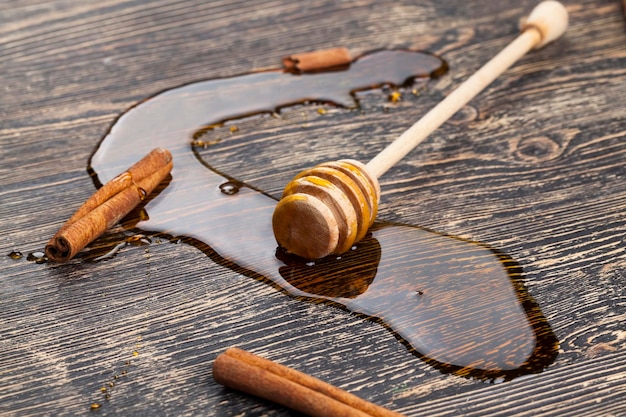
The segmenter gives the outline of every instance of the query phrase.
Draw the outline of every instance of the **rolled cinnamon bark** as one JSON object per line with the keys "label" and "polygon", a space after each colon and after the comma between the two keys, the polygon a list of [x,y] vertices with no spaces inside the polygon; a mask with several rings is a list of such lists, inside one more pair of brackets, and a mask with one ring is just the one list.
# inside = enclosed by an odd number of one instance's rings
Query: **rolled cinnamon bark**
{"label": "rolled cinnamon bark", "polygon": [[350,52],[345,48],[339,47],[330,49],[294,54],[287,57],[283,58],[283,66],[288,71],[299,73],[316,72],[346,68],[351,62]]}
{"label": "rolled cinnamon bark", "polygon": [[212,375],[216,381],[225,386],[267,399],[307,415],[316,417],[329,416],[362,417],[404,417],[400,414],[379,406],[311,376],[237,348],[228,349],[217,357],[213,365]]}
{"label": "rolled cinnamon bark", "polygon": [[87,245],[118,222],[150,194],[165,178],[171,170],[173,165],[171,153],[167,149],[156,148],[126,171],[111,180],[93,194],[74,214],[49,241],[45,248],[45,252],[49,260],[56,262],[65,262],[72,258]]}

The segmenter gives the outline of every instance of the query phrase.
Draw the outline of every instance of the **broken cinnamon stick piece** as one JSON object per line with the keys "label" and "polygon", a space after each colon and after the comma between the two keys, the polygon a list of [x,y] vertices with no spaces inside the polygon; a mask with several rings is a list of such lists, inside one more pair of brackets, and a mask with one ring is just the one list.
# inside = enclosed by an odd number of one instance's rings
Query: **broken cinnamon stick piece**
{"label": "broken cinnamon stick piece", "polygon": [[356,396],[318,379],[237,348],[230,348],[217,357],[213,366],[213,377],[218,383],[274,402],[289,408],[313,417],[322,416],[336,416],[363,417],[367,416],[386,417],[402,417],[402,415],[364,400]]}
{"label": "broken cinnamon stick piece", "polygon": [[351,62],[351,58],[348,49],[341,47],[335,48],[295,54],[283,58],[283,65],[286,71],[298,73],[305,73],[327,71],[347,68]]}
{"label": "broken cinnamon stick piece", "polygon": [[171,153],[167,149],[157,148],[152,151],[126,171],[120,174],[108,182],[93,194],[72,216],[51,239],[45,247],[45,252],[49,260],[56,262],[65,262],[74,257],[77,253],[107,230],[113,226],[146,198],[170,172],[173,165]]}

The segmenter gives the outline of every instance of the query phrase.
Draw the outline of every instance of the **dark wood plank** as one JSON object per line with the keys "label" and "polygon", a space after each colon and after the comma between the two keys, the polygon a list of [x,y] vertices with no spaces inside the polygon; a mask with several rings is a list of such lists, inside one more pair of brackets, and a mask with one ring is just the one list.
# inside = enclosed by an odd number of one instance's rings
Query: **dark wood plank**
{"label": "dark wood plank", "polygon": [[[495,385],[441,373],[409,352],[384,327],[328,305],[303,302],[213,260],[199,247],[154,236],[148,246],[127,246],[105,261],[51,265],[0,256],[0,412],[9,415],[69,415],[89,413],[92,401],[103,404],[98,413],[108,415],[290,415],[285,409],[220,387],[210,377],[210,362],[228,346],[236,345],[324,379],[369,400],[411,415],[619,415],[626,411],[625,309],[626,233],[626,126],[623,101],[626,96],[626,39],[621,1],[567,1],[572,27],[561,41],[527,56],[382,178],[381,220],[416,225],[488,244],[515,258],[523,267],[528,287],[561,343],[558,358],[542,373]],[[315,106],[284,110],[282,119],[242,124],[240,131],[206,154],[213,166],[277,195],[291,175],[314,162],[345,156],[348,145],[362,161],[372,157],[515,36],[517,20],[534,2],[454,2],[365,1],[361,2],[157,1],[106,0],[90,2],[18,0],[0,4],[0,115],[0,220],[3,229],[0,253],[37,251],[95,188],[86,172],[87,160],[111,123],[127,108],[160,91],[199,80],[237,75],[278,65],[284,54],[341,45],[356,53],[383,48],[421,48],[442,56],[450,65],[449,73],[398,103],[389,103],[386,91],[368,93],[361,100],[363,114],[330,107],[321,115]],[[100,246],[136,232],[117,229],[100,241]],[[284,153],[298,143],[297,155]],[[246,152],[246,145],[263,152]]]}

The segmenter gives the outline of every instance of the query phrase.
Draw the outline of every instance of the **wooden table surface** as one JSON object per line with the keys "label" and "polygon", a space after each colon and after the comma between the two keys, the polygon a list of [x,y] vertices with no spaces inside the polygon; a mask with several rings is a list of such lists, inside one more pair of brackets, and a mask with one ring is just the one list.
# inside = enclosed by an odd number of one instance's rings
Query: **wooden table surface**
{"label": "wooden table surface", "polygon": [[[523,268],[524,282],[559,341],[558,357],[544,371],[496,384],[440,372],[407,349],[385,326],[331,305],[302,301],[222,260],[200,242],[160,238],[146,230],[115,228],[91,247],[114,245],[142,232],[145,245],[124,245],[116,254],[94,263],[85,257],[62,265],[29,261],[26,255],[43,250],[48,239],[95,189],[87,170],[88,159],[112,123],[128,108],[161,91],[202,80],[229,77],[280,66],[281,56],[343,45],[355,55],[373,50],[403,48],[428,51],[448,61],[449,72],[420,86],[417,96],[404,89],[401,102],[388,101],[389,87],[363,94],[360,111],[315,104],[285,109],[278,119],[245,122],[232,139],[257,145],[217,147],[209,162],[215,169],[277,197],[288,178],[313,163],[351,156],[366,162],[516,36],[518,20],[534,6],[534,1],[308,1],[90,0],[12,0],[0,4],[0,225],[0,415],[291,415],[285,408],[218,386],[211,377],[211,365],[217,354],[234,345],[306,372],[378,404],[409,415],[626,415],[626,36],[622,2],[596,0],[566,1],[571,27],[558,42],[526,56],[383,177],[379,220],[415,226],[485,244],[511,257]],[[173,215],[185,219],[186,209],[180,206]],[[12,250],[24,254],[19,260],[7,256]]]}

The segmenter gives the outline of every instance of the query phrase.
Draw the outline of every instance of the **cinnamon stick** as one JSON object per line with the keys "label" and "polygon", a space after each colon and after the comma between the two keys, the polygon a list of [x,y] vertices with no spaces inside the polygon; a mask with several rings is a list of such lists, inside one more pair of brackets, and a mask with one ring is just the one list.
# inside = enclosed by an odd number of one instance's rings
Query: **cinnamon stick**
{"label": "cinnamon stick", "polygon": [[217,357],[213,366],[213,377],[218,383],[274,402],[313,417],[320,416],[330,416],[363,417],[367,416],[388,417],[401,417],[402,415],[369,402],[318,379],[237,348],[230,348]]}
{"label": "cinnamon stick", "polygon": [[294,54],[283,58],[283,66],[287,71],[299,73],[305,73],[345,69],[351,62],[350,52],[346,48],[340,47],[335,48],[309,52]]}
{"label": "cinnamon stick", "polygon": [[49,241],[45,248],[45,252],[49,260],[56,262],[66,262],[74,256],[88,244],[114,225],[126,215],[151,193],[162,180],[169,174],[173,165],[171,153],[167,149],[157,148],[152,151],[126,171],[120,174],[108,182],[93,194],[74,214]]}

